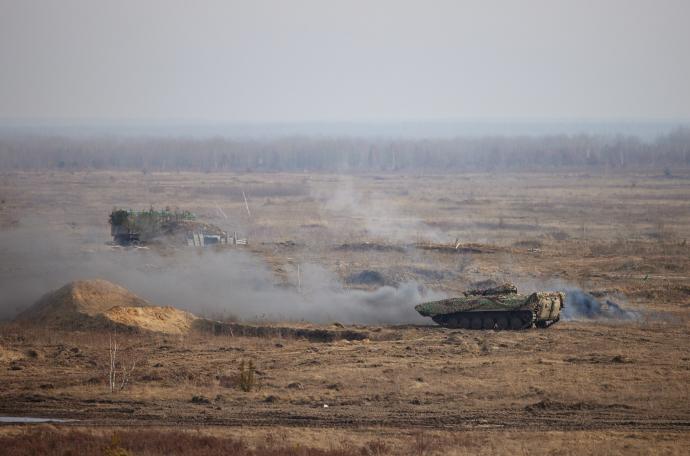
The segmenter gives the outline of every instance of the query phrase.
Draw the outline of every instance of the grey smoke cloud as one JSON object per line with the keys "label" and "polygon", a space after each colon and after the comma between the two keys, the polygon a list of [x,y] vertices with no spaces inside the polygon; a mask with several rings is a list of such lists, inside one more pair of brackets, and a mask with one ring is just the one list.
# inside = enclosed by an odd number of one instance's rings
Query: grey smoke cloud
{"label": "grey smoke cloud", "polygon": [[[150,249],[123,249],[106,246],[107,237],[98,231],[71,233],[53,230],[37,222],[27,221],[17,228],[0,231],[0,319],[10,318],[28,307],[45,293],[76,279],[102,278],[119,284],[158,305],[172,305],[204,316],[219,317],[233,316],[245,320],[300,321],[325,323],[337,320],[344,323],[383,324],[430,323],[414,311],[414,305],[425,300],[443,299],[445,294],[423,289],[414,282],[403,283],[395,287],[385,286],[369,291],[346,288],[334,274],[319,265],[307,263],[300,265],[301,289],[279,283],[260,258],[240,249],[217,252],[211,249],[182,248],[163,254]],[[565,320],[637,320],[642,313],[627,308],[624,298],[617,296],[596,298],[575,285],[558,280],[520,281],[518,289],[525,293],[540,290],[566,291],[566,306],[562,315]],[[346,201],[357,197],[357,192],[345,186]],[[386,225],[376,227],[379,218],[370,222],[382,233],[387,229]]]}
{"label": "grey smoke cloud", "polygon": [[[33,303],[43,294],[73,280],[91,278],[102,278],[119,284],[156,304],[171,305],[205,316],[235,316],[245,320],[255,319],[324,322],[397,324],[408,323],[423,323],[424,319],[414,311],[414,305],[426,297],[416,283],[406,283],[396,287],[385,286],[373,291],[347,290],[332,273],[315,264],[306,264],[301,267],[302,282],[301,293],[295,287],[278,285],[270,270],[256,257],[240,249],[217,252],[210,249],[200,250],[186,247],[164,255],[148,249],[115,249],[102,243],[84,243],[84,236],[54,233],[44,228],[26,227],[0,232],[0,252],[2,259],[0,270],[0,318],[10,318]],[[427,292],[428,299],[440,298],[439,293]]]}
{"label": "grey smoke cloud", "polygon": [[560,315],[562,319],[568,321],[593,320],[621,321],[630,320],[637,320],[642,317],[642,312],[629,309],[625,297],[617,294],[613,296],[605,296],[598,298],[587,292],[578,286],[562,280],[554,279],[550,280],[523,280],[519,282],[518,289],[522,292],[529,293],[541,290],[566,292],[565,307]]}
{"label": "grey smoke cloud", "polygon": [[341,215],[346,214],[350,219],[361,223],[369,236],[404,244],[411,244],[418,240],[440,243],[448,243],[452,241],[447,234],[436,228],[430,226],[419,217],[397,206],[392,195],[381,194],[371,191],[365,193],[358,189],[352,176],[340,175],[332,188],[315,192],[315,197],[322,202],[322,210],[337,213]]}
{"label": "grey smoke cloud", "polygon": [[601,319],[618,320],[637,320],[641,313],[627,309],[621,304],[614,301],[613,298],[607,297],[601,300],[599,300],[590,294],[578,289],[574,289],[567,292],[566,307],[562,313],[565,320]]}

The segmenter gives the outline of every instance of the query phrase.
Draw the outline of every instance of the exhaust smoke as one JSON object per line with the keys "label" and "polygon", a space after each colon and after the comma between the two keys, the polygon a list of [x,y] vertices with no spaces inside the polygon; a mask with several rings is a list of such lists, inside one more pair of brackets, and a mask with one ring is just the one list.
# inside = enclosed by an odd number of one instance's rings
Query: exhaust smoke
{"label": "exhaust smoke", "polygon": [[597,299],[592,295],[581,290],[576,289],[566,291],[566,304],[562,314],[565,320],[601,319],[618,320],[637,320],[641,315],[637,312],[625,309],[619,304],[606,297],[601,301]]}

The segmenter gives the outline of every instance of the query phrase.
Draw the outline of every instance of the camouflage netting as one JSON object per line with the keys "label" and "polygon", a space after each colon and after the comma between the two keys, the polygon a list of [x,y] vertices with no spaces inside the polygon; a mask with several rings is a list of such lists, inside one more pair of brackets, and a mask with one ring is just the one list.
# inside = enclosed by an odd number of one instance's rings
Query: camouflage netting
{"label": "camouflage netting", "polygon": [[111,213],[109,219],[111,227],[111,234],[116,242],[123,245],[134,243],[148,243],[164,237],[176,244],[185,245],[188,235],[193,232],[220,236],[225,234],[223,230],[214,225],[197,221],[195,215],[188,211],[172,211],[168,209],[159,211],[152,208],[146,211],[138,211],[119,209],[114,209]]}
{"label": "camouflage netting", "polygon": [[513,293],[507,294],[489,296],[477,295],[468,295],[464,297],[460,297],[428,302],[417,305],[415,308],[422,316],[431,316],[455,313],[459,312],[484,311],[497,311],[516,310],[524,308],[529,296]]}

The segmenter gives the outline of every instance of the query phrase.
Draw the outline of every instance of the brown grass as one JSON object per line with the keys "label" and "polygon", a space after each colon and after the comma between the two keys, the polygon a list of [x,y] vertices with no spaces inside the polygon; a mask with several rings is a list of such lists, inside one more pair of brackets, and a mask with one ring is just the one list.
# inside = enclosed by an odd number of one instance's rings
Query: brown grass
{"label": "brown grass", "polygon": [[[9,202],[0,213],[0,226],[9,227],[30,214],[75,231],[86,239],[107,237],[106,214],[114,204],[129,206],[181,207],[250,238],[250,253],[263,257],[280,285],[295,287],[294,263],[316,262],[343,279],[365,270],[378,271],[390,284],[411,280],[452,295],[483,279],[512,280],[525,290],[549,283],[566,284],[604,295],[613,293],[624,297],[624,306],[643,312],[644,319],[632,322],[560,322],[547,330],[519,332],[452,331],[434,327],[349,327],[336,329],[371,334],[366,340],[308,339],[304,332],[212,332],[183,335],[122,334],[122,344],[137,350],[144,358],[129,389],[113,397],[106,394],[102,362],[107,354],[107,338],[94,331],[67,332],[7,325],[0,328],[0,414],[69,417],[88,421],[83,427],[0,427],[4,447],[21,452],[22,445],[68,446],[61,436],[73,431],[94,451],[109,443],[113,429],[122,435],[122,446],[134,452],[146,434],[117,424],[159,426],[150,441],[174,441],[183,428],[202,427],[180,438],[190,446],[228,449],[239,441],[248,455],[265,443],[266,451],[319,451],[334,454],[687,454],[690,389],[690,286],[690,183],[680,170],[670,179],[651,174],[470,174],[459,176],[350,176],[270,174],[118,173],[19,173],[2,176],[0,191]],[[260,389],[244,393],[233,382],[242,360],[254,359]],[[332,204],[332,192],[344,183],[360,195],[360,211]],[[373,232],[369,218],[383,214],[389,226]],[[239,190],[247,187],[252,216],[247,216]],[[335,331],[333,327],[303,325],[310,331]],[[472,251],[449,248],[457,238]],[[86,425],[92,422],[107,426],[102,433]],[[231,220],[222,219],[215,206],[220,206]],[[192,403],[193,395],[209,401]],[[0,271],[11,278],[11,267]],[[31,432],[46,432],[40,440]]]}
{"label": "brown grass", "polygon": [[632,432],[551,432],[543,434],[496,431],[485,432],[467,431],[452,433],[439,431],[431,432],[417,432],[395,436],[390,435],[388,430],[369,430],[357,433],[338,431],[312,431],[307,433],[280,428],[269,431],[257,429],[223,431],[218,429],[192,430],[155,428],[139,430],[124,428],[101,429],[69,428],[42,425],[12,430],[0,430],[0,441],[4,454],[57,456],[78,455],[123,456],[127,455],[148,456],[179,454],[202,456],[226,455],[231,456],[377,456],[391,455],[412,456],[437,456],[444,455],[459,456],[500,454],[561,455],[589,454],[628,455],[647,455],[652,454],[683,455],[690,447],[687,436],[670,433],[649,434]]}

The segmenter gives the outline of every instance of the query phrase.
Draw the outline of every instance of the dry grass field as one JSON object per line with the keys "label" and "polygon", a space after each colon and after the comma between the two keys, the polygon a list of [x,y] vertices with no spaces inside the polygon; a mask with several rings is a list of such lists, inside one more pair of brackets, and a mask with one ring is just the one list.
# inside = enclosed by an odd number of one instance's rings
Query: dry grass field
{"label": "dry grass field", "polygon": [[[382,323],[353,314],[351,321],[308,321],[304,311],[279,322],[269,315],[252,321],[328,330],[351,329],[368,334],[365,340],[318,341],[286,336],[119,334],[123,360],[137,362],[129,385],[113,394],[108,390],[108,333],[93,331],[60,331],[7,321],[0,326],[0,415],[75,419],[69,423],[1,425],[0,444],[12,454],[158,454],[352,455],[413,454],[690,454],[690,198],[690,173],[636,172],[597,174],[558,171],[545,173],[435,175],[219,174],[163,173],[10,173],[0,175],[0,240],[4,239],[0,276],[6,303],[19,311],[32,303],[24,301],[63,284],[37,277],[35,289],[23,288],[36,257],[62,258],[98,255],[109,261],[122,253],[110,246],[107,216],[112,208],[176,207],[193,211],[201,219],[246,237],[250,245],[216,251],[230,262],[239,249],[265,266],[274,296],[309,294],[315,275],[297,275],[296,265],[318,265],[339,286],[337,293],[374,292],[379,286],[412,283],[425,292],[453,295],[481,280],[512,281],[524,290],[577,289],[614,300],[637,317],[632,319],[570,318],[544,330],[510,331],[452,330],[403,318]],[[8,240],[23,240],[21,232],[42,239],[69,239],[73,252],[34,241],[25,261]],[[192,247],[152,246],[148,254],[172,260],[197,256]],[[254,366],[249,388],[241,377],[241,364]],[[339,302],[324,297],[317,305],[325,309]],[[148,260],[134,271],[151,275]],[[63,277],[48,268],[45,276]],[[140,293],[157,305],[155,297]]]}

